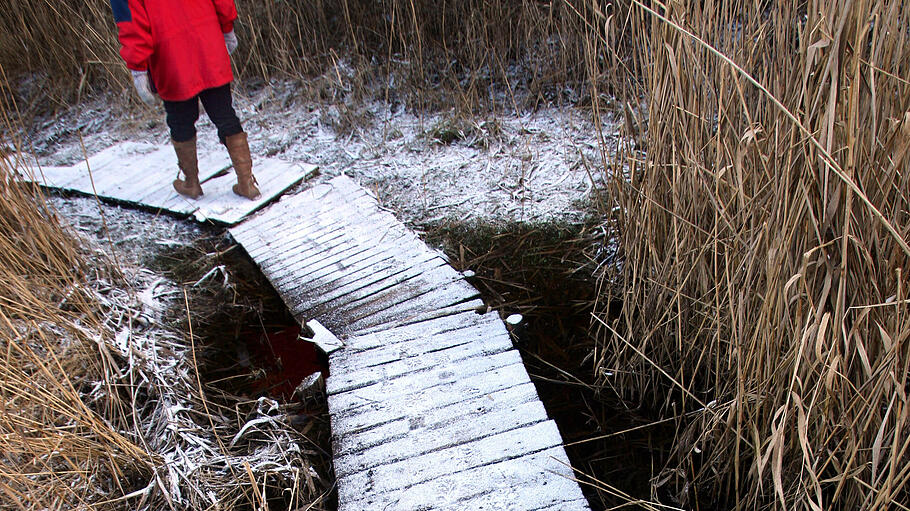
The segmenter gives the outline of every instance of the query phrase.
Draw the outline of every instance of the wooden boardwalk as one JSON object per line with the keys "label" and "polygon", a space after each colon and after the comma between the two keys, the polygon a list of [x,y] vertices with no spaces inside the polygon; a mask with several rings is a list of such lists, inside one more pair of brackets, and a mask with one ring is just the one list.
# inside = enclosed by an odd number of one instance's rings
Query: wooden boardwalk
{"label": "wooden boardwalk", "polygon": [[200,200],[191,200],[178,195],[172,187],[172,181],[177,175],[177,162],[173,147],[127,142],[111,147],[72,166],[32,168],[26,178],[47,187],[93,195],[185,215],[192,215],[199,221],[210,220],[229,225],[235,224],[279,195],[315,170],[315,166],[290,164],[280,160],[267,158],[254,160],[254,171],[263,195],[259,200],[251,201],[233,194],[231,188],[236,179],[226,150],[199,154],[200,177],[205,194]]}
{"label": "wooden boardwalk", "polygon": [[477,292],[445,260],[379,206],[374,197],[344,176],[283,200],[229,231],[254,259],[301,323],[316,320],[341,337],[341,347],[330,354],[330,376],[327,380],[340,511],[383,510],[588,510],[588,505],[576,483],[555,424],[549,420],[506,329],[495,313],[479,314],[483,307]]}

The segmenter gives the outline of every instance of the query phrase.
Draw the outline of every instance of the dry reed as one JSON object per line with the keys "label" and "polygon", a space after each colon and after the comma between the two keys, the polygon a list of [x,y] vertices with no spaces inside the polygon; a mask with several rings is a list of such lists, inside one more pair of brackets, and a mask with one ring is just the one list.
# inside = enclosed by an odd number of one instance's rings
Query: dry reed
{"label": "dry reed", "polygon": [[622,262],[619,284],[603,297],[625,302],[621,316],[598,315],[601,383],[632,403],[652,410],[656,418],[678,417],[679,433],[669,463],[651,480],[655,498],[686,507],[729,506],[738,509],[906,509],[910,471],[910,427],[907,275],[910,198],[908,151],[910,147],[910,12],[901,1],[766,3],[731,1],[654,4],[632,1],[625,21],[637,52],[633,66],[647,71],[633,95],[647,98],[646,156],[628,146],[616,163],[627,172],[614,178]]}
{"label": "dry reed", "polygon": [[86,275],[109,279],[114,273],[103,266],[87,267],[83,254],[71,234],[62,229],[38,189],[15,182],[15,173],[6,157],[0,159],[0,349],[5,354],[0,362],[0,447],[3,475],[0,482],[0,507],[8,509],[27,504],[30,509],[65,509],[109,499],[112,494],[123,493],[137,477],[150,474],[152,457],[121,432],[128,422],[120,393],[104,387],[112,359],[102,339],[108,331],[95,290],[87,285]]}
{"label": "dry reed", "polygon": [[[337,94],[364,93],[367,84],[384,99],[407,101],[411,106],[447,108],[454,106],[466,112],[483,105],[530,106],[552,102],[581,87],[586,77],[584,54],[589,27],[596,13],[589,0],[556,1],[396,0],[385,2],[357,2],[349,0],[290,1],[238,0],[240,48],[233,59],[240,79],[302,78],[316,98],[338,100]],[[28,85],[18,91],[26,100],[26,112],[46,107],[48,98],[58,106],[70,104],[86,93],[106,89],[124,89],[130,85],[119,57],[114,23],[107,0],[93,0],[78,3],[41,0],[33,2],[16,2],[0,11],[0,65]],[[332,83],[322,84],[313,78],[323,74]],[[348,78],[347,67],[354,67],[356,79]]]}

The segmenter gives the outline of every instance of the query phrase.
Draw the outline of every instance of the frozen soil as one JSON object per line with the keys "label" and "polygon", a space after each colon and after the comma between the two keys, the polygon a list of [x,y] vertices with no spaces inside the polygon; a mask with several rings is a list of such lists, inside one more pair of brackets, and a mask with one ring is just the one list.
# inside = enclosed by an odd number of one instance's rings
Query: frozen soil
{"label": "frozen soil", "polygon": [[[451,112],[414,114],[393,103],[347,101],[311,102],[294,82],[276,82],[266,86],[235,89],[235,106],[249,136],[254,158],[266,156],[319,165],[322,180],[344,173],[375,192],[382,202],[408,224],[428,224],[449,220],[484,223],[537,222],[578,222],[590,207],[591,192],[603,184],[599,136],[589,111],[573,107],[539,109],[532,113],[487,115],[468,119]],[[166,144],[169,138],[162,107],[124,106],[123,97],[96,97],[50,119],[34,121],[25,145],[45,165],[70,164],[121,141],[144,141]],[[213,124],[202,114],[198,127],[200,151],[219,150]],[[608,147],[615,143],[618,124],[610,112],[603,120],[602,132]]]}

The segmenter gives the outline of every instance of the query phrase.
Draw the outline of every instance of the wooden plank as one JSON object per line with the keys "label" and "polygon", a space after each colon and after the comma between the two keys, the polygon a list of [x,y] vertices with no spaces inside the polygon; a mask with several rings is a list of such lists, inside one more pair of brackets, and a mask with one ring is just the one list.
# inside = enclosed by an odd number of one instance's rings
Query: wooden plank
{"label": "wooden plank", "polygon": [[[283,272],[276,275],[279,287],[286,288],[288,293],[293,294],[297,291],[307,286],[310,281],[317,278],[341,277],[364,266],[368,258],[379,258],[390,257],[396,260],[406,260],[410,257],[404,250],[410,241],[408,237],[404,236],[391,243],[373,246],[358,244],[346,244],[333,249],[329,252],[317,253],[302,259],[293,258],[282,261]],[[290,276],[297,283],[286,286],[286,276]]]}
{"label": "wooden plank", "polygon": [[230,225],[238,222],[251,213],[269,202],[289,188],[302,181],[304,177],[315,169],[315,166],[294,165],[275,159],[263,159],[257,171],[262,180],[261,195],[258,199],[252,201],[233,193],[232,188],[236,181],[235,176],[228,176],[217,178],[206,183],[208,191],[197,203],[198,209],[195,214],[198,221],[211,220]]}
{"label": "wooden plank", "polygon": [[411,325],[433,320],[444,317],[463,313],[480,314],[488,313],[490,310],[482,300],[478,299],[474,299],[468,301],[437,309],[373,326],[354,329],[347,325],[345,330],[350,335],[364,335],[388,329]]}
{"label": "wooden plank", "polygon": [[[487,466],[454,477],[480,481],[488,489],[470,498],[434,507],[438,511],[462,511],[467,509],[481,511],[590,511],[589,506],[581,491],[569,466],[569,461],[562,447],[556,447],[549,450]],[[457,490],[457,481],[447,496],[460,493],[474,493],[469,491]],[[404,502],[406,506],[413,502]]]}
{"label": "wooden plank", "polygon": [[427,311],[434,311],[469,301],[479,295],[476,289],[461,280],[453,280],[445,285],[425,292],[404,295],[394,304],[385,303],[375,309],[365,309],[356,313],[356,319],[350,320],[350,328],[355,331],[375,326],[409,319]]}
{"label": "wooden plank", "polygon": [[562,439],[553,421],[547,421],[523,428],[504,432],[467,443],[403,460],[379,466],[338,479],[339,504],[361,499],[365,495],[373,495],[400,490],[419,483],[432,480],[444,476],[546,450],[561,445]]}
{"label": "wooden plank", "polygon": [[398,491],[379,493],[372,491],[359,496],[355,495],[347,496],[339,501],[339,511],[357,511],[371,509],[390,511],[432,510],[437,511],[532,511],[549,509],[569,511],[585,511],[589,509],[577,485],[571,478],[571,470],[561,462],[567,462],[563,448],[553,448],[516,458],[477,467],[461,472],[435,478],[425,482],[410,485]]}
{"label": "wooden plank", "polygon": [[[476,333],[472,336],[459,338],[454,336],[442,338],[445,342],[420,344],[422,349],[414,349],[411,344],[404,345],[411,348],[402,355],[400,345],[396,345],[396,349],[391,349],[369,353],[369,359],[376,361],[375,365],[364,367],[342,365],[335,370],[331,393],[340,393],[428,371],[440,366],[453,366],[458,362],[467,364],[477,357],[489,357],[512,349],[511,339],[508,335],[487,337]],[[484,342],[475,342],[479,336]]]}
{"label": "wooden plank", "polygon": [[519,355],[514,351],[509,351],[481,360],[474,360],[471,364],[458,367],[449,366],[420,373],[411,378],[399,378],[393,381],[369,386],[343,393],[330,395],[328,401],[333,420],[359,415],[367,422],[357,427],[375,425],[398,417],[393,410],[398,409],[414,412],[466,400],[482,394],[525,383],[530,382]]}
{"label": "wooden plank", "polygon": [[[264,257],[259,257],[263,262],[274,259],[280,260],[290,268],[306,264],[308,260],[317,255],[337,255],[347,248],[358,247],[362,249],[379,248],[387,248],[392,245],[402,248],[408,246],[416,246],[418,242],[408,233],[403,229],[392,229],[385,231],[381,237],[375,232],[363,231],[339,225],[329,227],[317,233],[298,232],[282,233],[274,233],[269,237],[275,240],[286,240],[287,245],[292,243],[300,248],[296,250],[273,250]],[[253,254],[262,253],[259,249],[251,248]],[[274,241],[271,246],[278,242]]]}
{"label": "wooden plank", "polygon": [[130,188],[138,185],[139,178],[151,174],[161,178],[155,185],[160,186],[169,185],[171,181],[166,178],[171,173],[167,170],[174,165],[175,159],[173,149],[153,145],[154,149],[149,147],[136,154],[113,154],[102,163],[91,160],[95,189],[98,195],[121,200],[125,198],[111,194],[114,190],[125,187]]}
{"label": "wooden plank", "polygon": [[[544,406],[538,401],[532,401],[480,415],[471,415],[465,414],[455,418],[451,422],[431,428],[415,426],[408,437],[386,442],[357,452],[335,456],[334,463],[336,477],[341,478],[376,467],[450,448],[491,436],[531,426],[548,420]],[[557,445],[562,442],[557,439]]]}
{"label": "wooden plank", "polygon": [[[336,220],[322,216],[318,218],[290,219],[271,230],[262,230],[258,235],[258,239],[247,240],[247,250],[251,253],[257,253],[261,251],[263,245],[267,245],[277,255],[281,255],[294,252],[297,245],[297,240],[306,239],[320,239],[327,233],[342,230],[347,234],[351,242],[365,243],[373,245],[380,244],[395,237],[408,235],[416,241],[416,237],[401,225],[384,225],[380,228],[359,224],[348,219],[342,219]],[[273,243],[278,238],[286,241],[280,245]]]}
{"label": "wooden plank", "polygon": [[[247,243],[243,246],[250,256],[262,263],[268,263],[272,261],[282,261],[293,258],[305,257],[314,253],[322,252],[340,244],[346,243],[350,244],[350,240],[346,234],[344,226],[336,225],[316,233],[307,233],[303,229],[293,232],[262,232],[262,239],[257,243]],[[288,245],[296,248],[287,249]]]}
{"label": "wooden plank", "polygon": [[4,160],[9,168],[13,170],[14,174],[18,181],[26,183],[33,183],[47,187],[53,187],[52,183],[55,179],[64,178],[69,175],[72,171],[71,167],[44,165],[33,155],[28,153],[20,152],[16,153],[4,154],[0,159]]}
{"label": "wooden plank", "polygon": [[103,194],[126,202],[137,203],[141,203],[143,197],[152,193],[162,193],[167,188],[172,186],[172,182],[176,175],[175,173],[158,169],[142,169],[140,177],[132,176],[113,183],[104,190]]}
{"label": "wooden plank", "polygon": [[502,326],[488,320],[483,316],[476,316],[476,323],[465,327],[434,334],[426,334],[403,342],[381,343],[367,347],[361,347],[350,342],[358,343],[357,337],[348,340],[345,351],[334,354],[330,362],[347,372],[356,369],[374,367],[387,363],[385,360],[400,360],[432,351],[444,349],[469,342],[480,345],[485,345],[489,342],[499,342],[498,338],[512,339]]}
{"label": "wooden plank", "polygon": [[93,194],[92,181],[97,189],[112,179],[123,179],[129,177],[132,166],[130,162],[143,159],[144,155],[160,151],[160,146],[141,143],[125,142],[108,148],[88,158],[87,163],[83,161],[73,166],[76,171],[74,179],[64,185],[68,188],[88,194]]}
{"label": "wooden plank", "polygon": [[364,428],[351,430],[342,430],[333,423],[333,433],[332,446],[336,456],[354,453],[385,443],[409,437],[414,429],[422,428],[433,429],[444,426],[457,420],[461,417],[477,417],[504,409],[508,409],[526,403],[539,401],[536,389],[532,383],[525,383],[478,396],[468,400],[412,413],[404,410],[401,416],[383,423]]}
{"label": "wooden plank", "polygon": [[468,328],[481,327],[496,324],[499,320],[496,314],[490,314],[480,315],[473,312],[464,312],[409,325],[392,328],[376,333],[370,333],[351,337],[346,340],[347,350],[364,350],[406,342],[416,339],[429,337]]}
{"label": "wooden plank", "polygon": [[[304,291],[298,295],[301,308],[307,309],[312,306],[308,296],[322,296],[322,294],[348,287],[352,284],[357,284],[361,279],[382,278],[386,275],[391,276],[404,271],[408,267],[394,256],[380,253],[367,252],[366,254],[354,256],[358,261],[351,262],[351,258],[345,260],[342,268],[309,277],[314,283],[302,283],[287,291],[293,293],[298,290]],[[435,255],[427,253],[420,256],[413,264],[421,264],[428,260],[432,260]]]}
{"label": "wooden plank", "polygon": [[[339,197],[335,194],[331,184],[323,184],[303,191],[291,197],[286,198],[274,205],[266,212],[246,222],[240,228],[235,228],[238,233],[254,231],[270,231],[286,222],[301,218],[320,219],[328,212],[338,208],[340,204],[345,203],[357,207],[360,216],[368,216],[378,209],[373,201],[364,189],[345,197]],[[333,216],[332,221],[338,221]]]}
{"label": "wooden plank", "polygon": [[[473,358],[461,363],[446,363],[424,370],[411,373],[394,379],[381,381],[341,393],[333,394],[331,403],[332,413],[341,413],[365,405],[380,402],[387,402],[400,397],[406,398],[417,392],[434,389],[440,394],[448,391],[448,387],[456,382],[474,375],[489,372],[516,363],[522,363],[516,351],[508,351],[487,357]],[[514,385],[524,381],[513,381]]]}
{"label": "wooden plank", "polygon": [[[422,286],[422,282],[429,281],[442,270],[451,270],[444,260],[435,254],[425,252],[409,266],[402,264],[387,267],[386,271],[374,273],[371,277],[362,277],[356,280],[345,279],[346,283],[335,280],[334,284],[343,284],[328,292],[312,291],[311,299],[302,301],[299,306],[317,316],[329,310],[349,310],[353,313],[363,304],[370,301],[381,302],[384,295],[398,295],[409,286]],[[419,282],[410,285],[415,280]],[[325,288],[320,282],[320,287]]]}
{"label": "wooden plank", "polygon": [[324,197],[331,192],[331,187],[326,184],[320,184],[303,190],[292,196],[285,197],[266,210],[248,219],[243,223],[229,229],[233,236],[254,235],[260,232],[267,232],[273,230],[273,224],[280,224],[302,216],[300,209],[314,204],[319,205],[324,203]]}
{"label": "wooden plank", "polygon": [[[349,313],[352,325],[365,318],[375,318],[382,314],[396,315],[399,311],[410,306],[409,302],[440,290],[444,290],[444,294],[457,295],[459,301],[469,299],[478,295],[476,289],[464,282],[462,276],[449,266],[438,266],[399,282],[392,287],[373,289],[371,294],[366,295],[354,302],[346,303],[345,308]],[[452,303],[432,303],[427,306],[434,309],[439,306],[450,305]],[[319,312],[322,308],[318,308],[313,312]]]}
{"label": "wooden plank", "polygon": [[325,283],[339,280],[357,272],[366,267],[378,265],[389,265],[386,267],[396,267],[400,264],[396,259],[394,253],[380,252],[369,249],[354,250],[339,261],[328,258],[321,263],[318,269],[311,271],[304,269],[290,270],[297,279],[281,285],[283,292],[289,296],[294,304],[294,308],[302,310],[298,304],[314,292],[310,282],[318,282],[314,287],[318,287]]}
{"label": "wooden plank", "polygon": [[[261,266],[270,276],[274,285],[283,292],[290,296],[297,297],[299,293],[307,288],[313,280],[322,276],[341,275],[351,271],[347,265],[348,261],[375,256],[381,257],[385,255],[381,249],[357,244],[346,243],[333,250],[313,254],[302,260],[297,259],[289,260],[273,260],[263,261]],[[390,253],[386,251],[389,257],[394,257],[394,252]]]}
{"label": "wooden plank", "polygon": [[[178,196],[172,185],[174,179],[180,175],[175,152],[171,148],[166,150],[169,156],[156,166],[147,165],[143,170],[154,176],[154,180],[148,182],[134,190],[123,195],[124,199],[138,203],[142,203],[157,208],[165,208],[165,204],[174,199]],[[204,181],[231,167],[231,161],[226,151],[201,154],[198,159],[198,164],[200,180]],[[181,210],[187,210],[191,211],[195,209],[183,206]]]}
{"label": "wooden plank", "polygon": [[71,167],[47,166],[41,166],[39,169],[36,165],[25,168],[22,174],[24,182],[33,182],[48,188],[63,188],[62,184],[71,178],[74,171]]}

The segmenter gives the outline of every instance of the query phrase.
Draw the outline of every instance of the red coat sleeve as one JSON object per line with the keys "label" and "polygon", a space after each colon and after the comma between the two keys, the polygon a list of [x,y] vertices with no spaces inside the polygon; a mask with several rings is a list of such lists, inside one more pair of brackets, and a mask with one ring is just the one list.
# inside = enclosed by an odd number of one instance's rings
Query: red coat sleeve
{"label": "red coat sleeve", "polygon": [[214,5],[222,32],[227,33],[233,30],[234,21],[237,19],[237,12],[234,0],[212,0]]}
{"label": "red coat sleeve", "polygon": [[121,44],[120,54],[129,69],[139,71],[144,71],[148,69],[148,61],[154,50],[154,45],[149,20],[144,4],[144,0],[111,0],[111,4],[118,30],[118,38]]}

